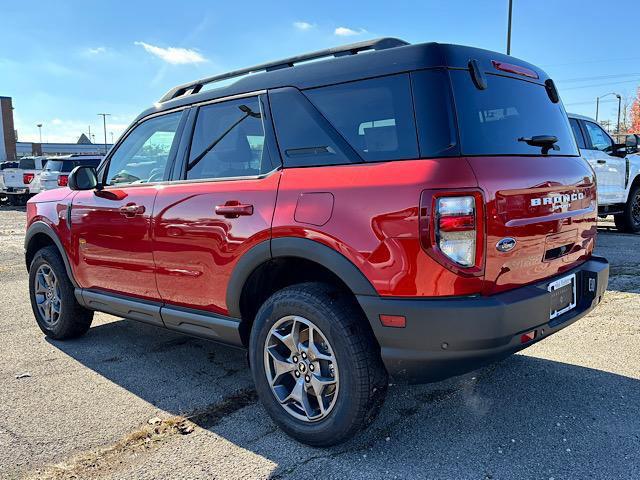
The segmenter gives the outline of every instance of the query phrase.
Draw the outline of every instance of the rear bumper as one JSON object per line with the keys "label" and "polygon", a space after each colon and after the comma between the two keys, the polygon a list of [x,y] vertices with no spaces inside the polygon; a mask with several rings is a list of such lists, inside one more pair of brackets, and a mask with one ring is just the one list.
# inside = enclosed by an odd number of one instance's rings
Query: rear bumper
{"label": "rear bumper", "polygon": [[6,187],[0,192],[9,195],[20,195],[29,194],[30,192],[29,188],[15,187]]}
{"label": "rear bumper", "polygon": [[[381,349],[382,358],[389,373],[396,381],[414,383],[436,381],[473,370],[525,348],[571,324],[590,312],[600,302],[608,284],[609,266],[605,258],[593,257],[588,261],[572,270],[538,283],[488,297],[474,297],[434,299],[395,299],[376,296],[357,296],[358,300],[370,322]],[[549,321],[550,301],[547,287],[553,280],[576,273],[576,307]],[[380,314],[406,316],[406,328],[383,327],[379,319]],[[521,334],[535,330],[535,339],[525,344],[521,343]]]}

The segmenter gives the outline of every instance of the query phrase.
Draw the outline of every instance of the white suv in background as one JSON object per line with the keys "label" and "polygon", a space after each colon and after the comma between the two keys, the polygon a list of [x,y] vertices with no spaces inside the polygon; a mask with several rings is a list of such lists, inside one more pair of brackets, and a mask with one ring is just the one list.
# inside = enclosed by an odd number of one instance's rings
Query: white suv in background
{"label": "white suv in background", "polygon": [[637,148],[629,147],[624,144],[616,144],[609,134],[591,118],[575,114],[567,114],[583,158],[589,162],[596,174],[598,194],[598,208],[600,216],[614,215],[616,227],[620,232],[635,233],[640,232],[640,157],[637,153]]}
{"label": "white suv in background", "polygon": [[95,155],[79,155],[75,154],[65,156],[49,157],[46,165],[41,175],[40,180],[42,186],[42,190],[49,190],[66,186],[69,174],[76,166],[87,165],[97,168],[103,157]]}

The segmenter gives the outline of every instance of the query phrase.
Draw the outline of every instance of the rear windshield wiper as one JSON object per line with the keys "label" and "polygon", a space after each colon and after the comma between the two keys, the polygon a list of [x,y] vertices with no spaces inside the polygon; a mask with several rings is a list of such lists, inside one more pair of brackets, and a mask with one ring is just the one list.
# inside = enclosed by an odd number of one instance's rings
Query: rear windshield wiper
{"label": "rear windshield wiper", "polygon": [[556,136],[548,135],[536,135],[538,136],[526,137],[522,137],[518,138],[518,142],[524,142],[531,146],[541,147],[542,151],[541,153],[545,155],[552,149],[556,151],[561,149],[555,144],[558,142],[558,138]]}

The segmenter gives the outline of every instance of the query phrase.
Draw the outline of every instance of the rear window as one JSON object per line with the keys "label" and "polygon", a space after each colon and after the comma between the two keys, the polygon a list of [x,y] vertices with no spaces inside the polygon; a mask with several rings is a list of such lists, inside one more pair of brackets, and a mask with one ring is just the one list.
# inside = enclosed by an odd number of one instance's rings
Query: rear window
{"label": "rear window", "polygon": [[35,169],[35,159],[31,158],[24,158],[19,160],[19,168],[22,169],[27,170],[31,170]]}
{"label": "rear window", "polygon": [[365,161],[392,160],[418,158],[419,154],[409,76],[402,74],[306,90],[305,94],[317,108]]}
{"label": "rear window", "polygon": [[578,155],[576,144],[568,120],[561,104],[551,102],[544,86],[532,82],[494,75],[487,75],[487,87],[484,91],[475,88],[468,70],[452,70],[450,72],[457,113],[462,155],[541,155],[541,147],[531,146],[517,139],[541,135],[551,135],[558,138],[557,146],[559,150],[549,150],[548,155]]}
{"label": "rear window", "polygon": [[75,159],[73,160],[49,160],[45,168],[46,171],[56,171],[66,173],[71,172],[76,166],[85,165],[92,166],[97,168],[101,160],[93,159]]}

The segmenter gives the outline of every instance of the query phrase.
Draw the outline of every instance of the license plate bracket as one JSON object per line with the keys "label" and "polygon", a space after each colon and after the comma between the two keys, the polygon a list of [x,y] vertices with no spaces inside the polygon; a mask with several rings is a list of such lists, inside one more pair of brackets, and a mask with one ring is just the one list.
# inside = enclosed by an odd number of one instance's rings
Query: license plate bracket
{"label": "license plate bracket", "polygon": [[550,293],[550,321],[561,315],[573,309],[577,304],[576,285],[577,281],[575,273],[552,282],[548,286],[548,290]]}

